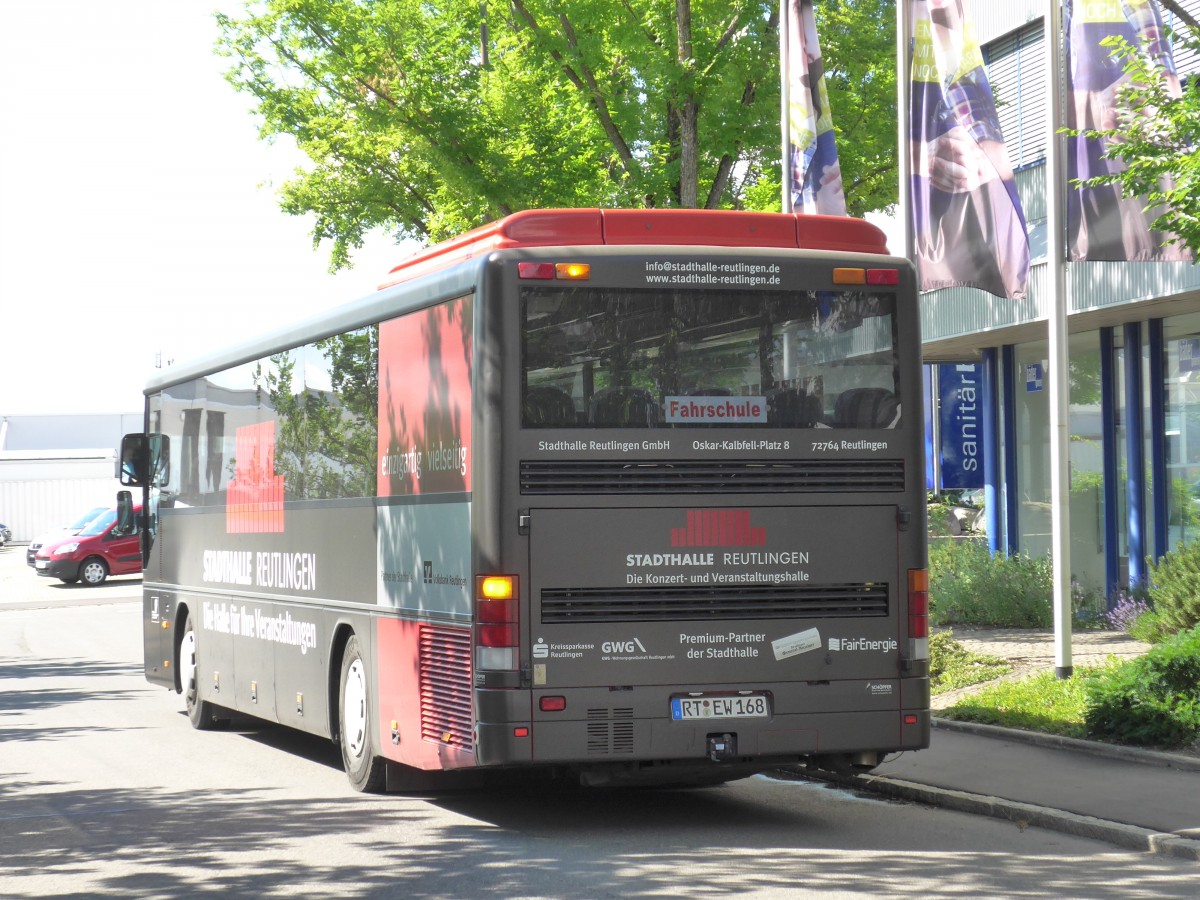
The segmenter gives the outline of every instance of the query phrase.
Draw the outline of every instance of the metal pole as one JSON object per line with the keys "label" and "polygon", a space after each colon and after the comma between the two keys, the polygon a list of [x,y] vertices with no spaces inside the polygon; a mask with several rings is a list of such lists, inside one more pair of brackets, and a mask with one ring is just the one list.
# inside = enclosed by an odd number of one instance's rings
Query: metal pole
{"label": "metal pole", "polygon": [[788,10],[789,0],[780,0],[779,25],[780,51],[781,107],[781,187],[782,213],[789,213],[793,212],[791,182],[790,139],[790,66],[788,33],[789,21]]}
{"label": "metal pole", "polygon": [[899,177],[898,192],[898,223],[901,248],[891,248],[893,254],[902,255],[915,262],[911,218],[911,158],[910,154],[911,126],[910,116],[911,70],[910,62],[912,19],[911,0],[897,0],[896,6],[897,62],[898,164]]}
{"label": "metal pole", "polygon": [[1066,250],[1063,212],[1066,186],[1060,128],[1063,121],[1063,77],[1062,12],[1059,0],[1048,0],[1045,27],[1047,78],[1051,101],[1048,128],[1046,178],[1049,284],[1052,294],[1048,325],[1049,352],[1051,499],[1053,587],[1056,675],[1066,679],[1072,675],[1071,634],[1072,615],[1071,604],[1069,442],[1069,371],[1067,317]]}

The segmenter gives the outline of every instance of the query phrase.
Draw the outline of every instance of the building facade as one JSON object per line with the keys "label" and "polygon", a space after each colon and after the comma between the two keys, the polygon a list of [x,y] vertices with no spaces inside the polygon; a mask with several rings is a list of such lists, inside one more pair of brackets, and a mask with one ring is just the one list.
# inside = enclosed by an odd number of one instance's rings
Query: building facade
{"label": "building facade", "polygon": [[9,526],[15,543],[28,542],[40,534],[75,520],[85,511],[100,506],[114,506],[120,484],[116,477],[118,452],[123,434],[142,430],[143,413],[119,414],[43,415],[0,416],[0,521]]}
{"label": "building facade", "polygon": [[[1070,385],[1069,389],[1070,547],[1072,577],[1086,589],[1102,593],[1112,603],[1118,592],[1143,582],[1148,563],[1200,533],[1200,267],[1188,262],[1071,262],[1066,269]],[[975,363],[980,469],[986,498],[989,539],[993,551],[1043,556],[1051,549],[1050,398],[1046,381],[1049,352],[1048,324],[1053,308],[1054,273],[1046,254],[1046,153],[1049,94],[1045,69],[1045,0],[1014,0],[1004,4],[974,2],[971,8],[1029,228],[1032,264],[1027,298],[1016,302],[962,287],[929,292],[922,297],[924,353],[934,384],[949,364]],[[1176,63],[1184,77],[1200,69],[1193,55],[1177,52]],[[1200,17],[1200,0],[1181,0],[1181,8]],[[1164,8],[1163,19],[1170,28],[1174,17]]]}

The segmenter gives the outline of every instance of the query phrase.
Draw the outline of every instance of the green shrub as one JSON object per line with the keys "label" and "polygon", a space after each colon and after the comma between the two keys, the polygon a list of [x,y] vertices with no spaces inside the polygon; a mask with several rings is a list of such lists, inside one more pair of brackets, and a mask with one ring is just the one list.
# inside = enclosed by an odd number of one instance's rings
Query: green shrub
{"label": "green shrub", "polygon": [[1004,659],[972,653],[961,643],[953,639],[953,632],[948,629],[934,633],[929,640],[931,692],[935,694],[992,680],[1012,671],[1011,667]]}
{"label": "green shrub", "polygon": [[1158,562],[1150,566],[1148,593],[1158,621],[1167,632],[1181,631],[1189,629],[1200,623],[1200,540],[1181,546],[1163,556]]}
{"label": "green shrub", "polygon": [[[1026,555],[992,556],[984,542],[977,540],[933,540],[929,550],[930,610],[931,622],[940,626],[958,624],[997,627],[1047,628],[1053,627],[1053,567],[1050,558],[1032,558]],[[1102,625],[1103,597],[1072,582],[1072,616],[1076,627]]]}
{"label": "green shrub", "polygon": [[1152,644],[1161,642],[1177,632],[1167,626],[1153,609],[1149,609],[1138,616],[1129,626],[1127,630],[1129,635],[1137,640]]}
{"label": "green shrub", "polygon": [[1026,627],[1052,627],[1053,571],[1048,559],[1035,560],[1027,556],[992,557],[986,545],[979,541],[938,541],[932,543],[929,556],[931,618],[937,625],[949,625],[958,623],[987,626]]}
{"label": "green shrub", "polygon": [[1170,747],[1184,746],[1200,739],[1200,625],[1188,631],[1181,632],[1153,647],[1143,656],[1124,665],[1104,669],[1088,680],[1085,720],[1088,731],[1093,737],[1131,744]]}

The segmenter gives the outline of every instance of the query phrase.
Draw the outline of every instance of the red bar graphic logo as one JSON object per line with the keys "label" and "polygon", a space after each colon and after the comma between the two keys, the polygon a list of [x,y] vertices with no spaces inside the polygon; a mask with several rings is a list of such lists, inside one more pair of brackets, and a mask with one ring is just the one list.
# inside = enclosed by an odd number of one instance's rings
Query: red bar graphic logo
{"label": "red bar graphic logo", "polygon": [[235,474],[227,486],[226,533],[263,533],[284,531],[284,476],[275,474],[274,464],[275,448],[275,422],[265,422],[254,425],[239,427],[236,431],[236,449]]}
{"label": "red bar graphic logo", "polygon": [[766,528],[750,525],[750,510],[709,509],[687,511],[687,525],[671,529],[671,546],[676,547],[702,547],[761,546],[766,544]]}

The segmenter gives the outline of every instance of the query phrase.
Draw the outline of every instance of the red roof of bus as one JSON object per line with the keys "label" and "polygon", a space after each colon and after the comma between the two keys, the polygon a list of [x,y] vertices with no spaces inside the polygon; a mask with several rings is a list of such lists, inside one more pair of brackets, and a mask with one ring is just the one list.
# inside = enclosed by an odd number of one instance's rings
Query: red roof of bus
{"label": "red roof of bus", "polygon": [[671,209],[554,209],[521,211],[417,253],[392,269],[380,289],[497,249],[608,244],[613,245],[741,246],[863,252],[887,254],[885,235],[879,228],[865,221],[849,217],[720,210]]}

